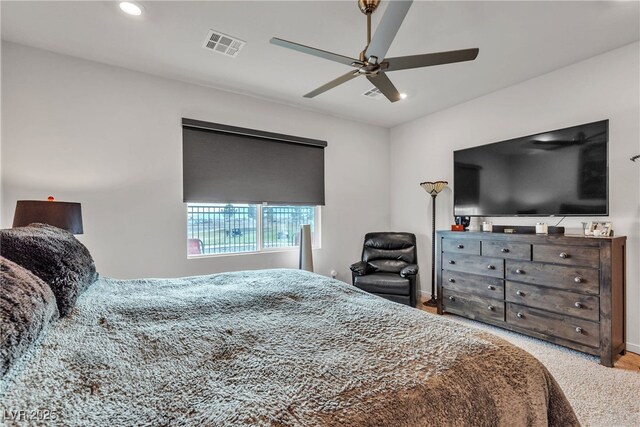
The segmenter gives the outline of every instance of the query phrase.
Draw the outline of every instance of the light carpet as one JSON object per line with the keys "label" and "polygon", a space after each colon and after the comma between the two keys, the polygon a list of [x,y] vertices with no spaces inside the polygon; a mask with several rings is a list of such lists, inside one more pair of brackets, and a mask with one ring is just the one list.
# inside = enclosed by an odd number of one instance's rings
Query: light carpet
{"label": "light carpet", "polygon": [[635,371],[605,367],[599,364],[599,358],[540,340],[453,315],[445,315],[446,318],[492,333],[527,351],[541,361],[556,379],[570,402],[583,426],[623,426],[636,427],[640,426],[640,371]]}

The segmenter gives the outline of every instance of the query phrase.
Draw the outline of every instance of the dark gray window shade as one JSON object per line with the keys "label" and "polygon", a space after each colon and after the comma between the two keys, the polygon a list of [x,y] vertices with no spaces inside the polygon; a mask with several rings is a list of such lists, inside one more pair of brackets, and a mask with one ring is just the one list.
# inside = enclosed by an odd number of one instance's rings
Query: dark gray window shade
{"label": "dark gray window shade", "polygon": [[208,202],[261,203],[303,205],[324,205],[324,148],[327,144],[323,141],[247,129],[187,119],[183,119],[183,198],[185,202]]}

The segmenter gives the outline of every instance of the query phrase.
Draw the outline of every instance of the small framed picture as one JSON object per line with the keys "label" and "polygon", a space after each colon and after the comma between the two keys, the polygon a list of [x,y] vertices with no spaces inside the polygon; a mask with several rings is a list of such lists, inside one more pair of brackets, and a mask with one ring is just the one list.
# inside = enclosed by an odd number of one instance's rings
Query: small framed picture
{"label": "small framed picture", "polygon": [[600,237],[609,237],[613,235],[612,222],[590,222],[585,230],[585,235],[589,236]]}

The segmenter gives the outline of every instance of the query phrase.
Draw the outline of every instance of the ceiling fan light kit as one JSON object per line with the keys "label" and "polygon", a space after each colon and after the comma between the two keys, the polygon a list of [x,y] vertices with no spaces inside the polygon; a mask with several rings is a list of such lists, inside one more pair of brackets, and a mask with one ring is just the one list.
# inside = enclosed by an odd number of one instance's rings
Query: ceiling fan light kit
{"label": "ceiling fan light kit", "polygon": [[314,48],[275,37],[269,41],[273,44],[356,68],[304,95],[307,98],[312,98],[351,80],[363,74],[391,103],[407,97],[401,95],[386,74],[386,72],[418,68],[474,60],[480,52],[478,48],[433,53],[392,58],[387,58],[386,55],[413,1],[403,0],[389,0],[389,3],[372,39],[371,34],[371,16],[379,6],[380,0],[357,0],[360,11],[367,16],[367,44],[357,59]]}

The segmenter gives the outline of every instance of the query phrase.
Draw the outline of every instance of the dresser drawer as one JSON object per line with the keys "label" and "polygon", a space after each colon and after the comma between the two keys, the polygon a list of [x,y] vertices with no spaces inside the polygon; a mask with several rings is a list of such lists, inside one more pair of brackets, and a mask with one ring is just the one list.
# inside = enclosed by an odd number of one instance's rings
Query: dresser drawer
{"label": "dresser drawer", "polygon": [[486,277],[447,270],[442,270],[442,287],[448,289],[453,292],[461,292],[470,293],[487,298],[500,299],[504,299],[504,281],[498,278]]}
{"label": "dresser drawer", "polygon": [[524,243],[514,243],[495,241],[482,241],[482,255],[485,256],[499,257],[513,259],[519,259],[529,261],[531,260],[531,245]]}
{"label": "dresser drawer", "polygon": [[450,313],[459,314],[471,319],[494,322],[499,321],[504,322],[504,301],[481,297],[471,294],[460,292],[456,292],[445,288],[443,289],[442,302],[443,310]]}
{"label": "dresser drawer", "polygon": [[583,267],[574,267],[546,264],[533,262],[506,260],[506,279],[513,281],[523,282],[567,290],[581,293],[594,294],[599,294],[599,270]]}
{"label": "dresser drawer", "polygon": [[442,258],[442,268],[448,270],[482,275],[486,276],[502,278],[504,277],[504,260],[499,258],[485,257],[470,255],[443,253]]}
{"label": "dresser drawer", "polygon": [[506,295],[505,299],[510,302],[577,317],[597,322],[599,321],[599,297],[581,294],[549,288],[507,281],[506,286]]}
{"label": "dresser drawer", "polygon": [[523,306],[508,302],[506,318],[507,323],[519,327],[534,331],[540,333],[572,341],[595,348],[599,348],[599,324],[585,320]]}
{"label": "dresser drawer", "polygon": [[481,252],[480,247],[480,240],[456,239],[443,239],[442,244],[442,252],[461,253],[475,255],[480,255]]}
{"label": "dresser drawer", "polygon": [[600,260],[599,248],[572,246],[542,245],[533,245],[533,261],[547,262],[566,265],[579,266],[583,266],[595,268],[599,268]]}

